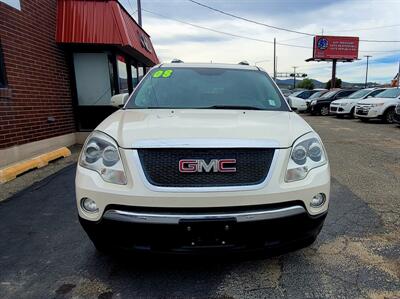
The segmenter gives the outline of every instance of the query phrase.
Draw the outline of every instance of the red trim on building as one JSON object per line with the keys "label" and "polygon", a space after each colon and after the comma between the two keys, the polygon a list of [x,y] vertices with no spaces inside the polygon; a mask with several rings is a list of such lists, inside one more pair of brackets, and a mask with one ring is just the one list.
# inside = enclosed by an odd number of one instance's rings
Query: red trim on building
{"label": "red trim on building", "polygon": [[117,0],[58,0],[57,4],[57,21],[56,42],[61,43],[84,44],[112,45],[119,46],[127,50],[133,50],[138,52],[154,64],[160,63],[158,59],[151,42],[150,37],[135,21],[122,6]]}

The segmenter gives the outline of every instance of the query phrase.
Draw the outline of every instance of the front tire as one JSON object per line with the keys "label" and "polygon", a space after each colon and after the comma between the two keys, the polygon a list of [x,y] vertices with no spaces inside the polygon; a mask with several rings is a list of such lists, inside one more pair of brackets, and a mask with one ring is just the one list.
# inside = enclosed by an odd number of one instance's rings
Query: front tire
{"label": "front tire", "polygon": [[320,109],[320,115],[325,116],[329,115],[329,106],[322,106]]}
{"label": "front tire", "polygon": [[394,116],[395,112],[394,108],[389,108],[385,111],[382,121],[383,119],[383,122],[391,124],[394,123]]}
{"label": "front tire", "polygon": [[350,112],[349,117],[352,119],[356,118],[355,117],[355,108],[353,107]]}

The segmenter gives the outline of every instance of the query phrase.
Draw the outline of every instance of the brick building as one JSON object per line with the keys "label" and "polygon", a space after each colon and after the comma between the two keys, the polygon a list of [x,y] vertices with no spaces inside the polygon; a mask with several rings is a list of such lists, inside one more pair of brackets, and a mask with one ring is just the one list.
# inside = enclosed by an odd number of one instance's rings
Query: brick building
{"label": "brick building", "polygon": [[110,96],[124,92],[131,92],[149,67],[159,62],[148,35],[116,0],[0,0],[0,167],[44,152],[57,147],[70,145],[80,141],[100,122],[116,109],[110,105]]}

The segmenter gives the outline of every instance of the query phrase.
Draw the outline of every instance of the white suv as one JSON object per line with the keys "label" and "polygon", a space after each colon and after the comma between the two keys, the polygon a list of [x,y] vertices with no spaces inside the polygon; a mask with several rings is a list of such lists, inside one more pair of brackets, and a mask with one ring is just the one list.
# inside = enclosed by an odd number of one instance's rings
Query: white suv
{"label": "white suv", "polygon": [[355,116],[359,118],[363,121],[367,121],[370,119],[378,118],[385,122],[390,123],[394,122],[395,107],[400,101],[400,88],[391,88],[382,92],[375,98],[369,98],[364,100],[357,103],[355,110]]}
{"label": "white suv", "polygon": [[326,152],[319,136],[303,119],[291,110],[273,80],[262,69],[244,65],[171,63],[159,65],[151,69],[130,97],[124,107],[107,118],[90,135],[83,146],[76,172],[76,201],[81,223],[98,250],[107,250],[114,247],[138,250],[164,252],[211,252],[302,247],[313,242],[321,230],[328,209],[330,188],[330,170]]}
{"label": "white suv", "polygon": [[354,116],[355,107],[357,103],[361,100],[378,96],[382,92],[387,89],[383,88],[367,88],[355,92],[346,98],[340,99],[333,101],[330,105],[330,114],[335,115],[340,118],[346,116],[344,115],[349,115],[350,117]]}

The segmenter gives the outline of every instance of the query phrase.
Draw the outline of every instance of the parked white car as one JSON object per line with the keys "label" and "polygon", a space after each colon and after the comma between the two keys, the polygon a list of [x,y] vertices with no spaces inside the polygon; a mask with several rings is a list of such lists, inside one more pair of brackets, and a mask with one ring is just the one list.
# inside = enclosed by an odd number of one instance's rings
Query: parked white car
{"label": "parked white car", "polygon": [[387,89],[383,88],[366,88],[355,92],[346,98],[335,100],[330,104],[330,114],[335,115],[338,117],[344,117],[346,114],[353,118],[356,104],[361,100],[378,96],[382,92]]}
{"label": "parked white car", "polygon": [[378,118],[385,122],[390,123],[394,122],[395,107],[400,101],[400,88],[390,88],[380,93],[378,97],[374,98],[369,98],[361,101],[357,103],[355,110],[355,116],[359,118],[363,121],[367,121],[370,119]]}
{"label": "parked white car", "polygon": [[312,95],[322,90],[318,89],[315,89],[313,90],[304,90],[295,92],[292,94],[288,96],[288,100],[292,109],[296,111],[302,112],[306,111],[308,106],[307,105],[306,100],[312,96]]}
{"label": "parked white car", "polygon": [[[273,249],[308,245],[315,240],[321,229],[328,211],[330,187],[330,169],[326,151],[318,134],[299,116],[291,110],[275,83],[267,73],[255,67],[243,65],[170,63],[153,67],[146,75],[122,108],[103,121],[88,137],[80,155],[76,173],[76,204],[81,224],[97,248],[101,250],[117,247],[129,250],[188,253]],[[111,102],[118,107],[125,102],[125,96],[120,96]]]}

